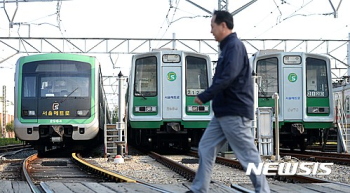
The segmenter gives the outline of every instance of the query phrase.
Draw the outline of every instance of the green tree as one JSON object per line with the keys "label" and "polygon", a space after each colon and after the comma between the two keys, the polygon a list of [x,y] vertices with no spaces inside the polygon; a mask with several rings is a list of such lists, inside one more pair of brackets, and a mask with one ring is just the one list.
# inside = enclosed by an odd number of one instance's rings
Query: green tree
{"label": "green tree", "polygon": [[14,130],[14,121],[13,120],[9,123],[7,123],[6,127],[6,131],[9,132],[13,132]]}
{"label": "green tree", "polygon": [[112,123],[117,123],[118,121],[118,109],[119,111],[118,107],[115,107],[114,113],[113,111],[111,117],[112,115]]}

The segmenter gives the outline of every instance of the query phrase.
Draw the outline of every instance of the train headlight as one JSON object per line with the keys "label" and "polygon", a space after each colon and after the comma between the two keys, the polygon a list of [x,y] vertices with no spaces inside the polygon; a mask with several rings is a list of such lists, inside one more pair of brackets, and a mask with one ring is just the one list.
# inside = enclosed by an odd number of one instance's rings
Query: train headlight
{"label": "train headlight", "polygon": [[157,111],[157,107],[155,106],[135,106],[135,112],[155,112]]}
{"label": "train headlight", "polygon": [[318,113],[316,114],[323,113],[329,113],[329,107],[308,107],[308,113]]}
{"label": "train headlight", "polygon": [[77,112],[77,116],[87,116],[89,112],[89,110],[77,110],[76,114]]}
{"label": "train headlight", "polygon": [[188,106],[187,108],[188,112],[209,112],[209,106],[205,105],[194,105],[192,106]]}
{"label": "train headlight", "polygon": [[24,110],[22,111],[23,115],[24,116],[36,116],[36,112],[33,110]]}

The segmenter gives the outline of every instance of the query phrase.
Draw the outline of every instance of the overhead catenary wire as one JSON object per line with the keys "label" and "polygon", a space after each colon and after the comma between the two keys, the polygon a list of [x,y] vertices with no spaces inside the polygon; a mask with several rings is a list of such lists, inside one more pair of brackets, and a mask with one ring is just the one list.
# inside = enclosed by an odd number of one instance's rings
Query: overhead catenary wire
{"label": "overhead catenary wire", "polygon": [[[180,1],[181,0],[176,1],[176,5],[174,6],[173,7],[172,2],[173,1],[169,0],[169,8],[164,20],[158,32],[156,38],[159,35],[161,30],[162,30],[165,23],[167,24],[166,27],[165,31],[162,34],[160,38],[162,40],[170,28],[172,24],[179,21],[183,19],[192,19],[200,17],[207,18],[211,17],[211,15],[197,15],[182,9],[179,7]],[[175,16],[178,11],[181,11],[189,15],[190,16],[183,16],[176,18]],[[173,11],[172,16],[170,20],[170,16],[172,9]],[[159,43],[158,43],[156,47],[158,47]]]}
{"label": "overhead catenary wire", "polygon": [[[315,0],[311,0],[306,3],[303,0],[303,2],[302,6],[301,6],[294,11],[293,13],[286,17],[281,20],[280,19],[276,19],[280,22],[277,22],[269,28],[263,32],[256,36],[254,37],[257,38],[262,35],[269,31],[283,22],[287,20],[296,16],[304,16],[304,17],[316,15],[321,15],[328,16],[334,14],[332,13],[312,13],[308,14],[296,13],[298,12],[307,6]],[[291,5],[291,4],[285,1],[281,1],[284,2],[281,4],[286,4]]]}

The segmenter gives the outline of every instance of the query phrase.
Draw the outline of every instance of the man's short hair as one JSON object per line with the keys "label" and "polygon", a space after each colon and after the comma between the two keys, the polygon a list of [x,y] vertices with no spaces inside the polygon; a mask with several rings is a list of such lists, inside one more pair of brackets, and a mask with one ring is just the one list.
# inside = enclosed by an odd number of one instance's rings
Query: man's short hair
{"label": "man's short hair", "polygon": [[227,27],[228,27],[228,29],[232,30],[234,26],[233,19],[233,17],[229,12],[221,10],[215,10],[213,15],[217,16],[216,17],[214,21],[217,24],[222,24],[220,23],[225,22]]}

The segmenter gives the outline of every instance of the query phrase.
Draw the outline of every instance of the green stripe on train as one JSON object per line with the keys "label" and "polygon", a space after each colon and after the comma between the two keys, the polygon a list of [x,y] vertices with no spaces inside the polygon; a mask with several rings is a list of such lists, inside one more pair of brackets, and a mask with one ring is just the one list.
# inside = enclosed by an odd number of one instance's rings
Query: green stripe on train
{"label": "green stripe on train", "polygon": [[[327,98],[307,98],[307,107],[330,107],[329,101],[329,97],[325,97]],[[329,116],[330,113],[330,111],[329,112],[329,113],[316,113],[318,114],[312,113],[307,113],[307,115],[310,116]],[[306,111],[307,112],[307,108]],[[328,110],[332,110],[330,109]]]}
{"label": "green stripe on train", "polygon": [[[151,97],[145,97],[146,99],[140,96],[141,97],[135,97],[134,95],[134,101],[132,112],[135,116],[144,116],[153,115],[157,115],[160,110],[159,109],[158,104],[158,100],[157,96]],[[157,111],[155,112],[135,112],[135,106],[155,106],[157,107]]]}
{"label": "green stripe on train", "polygon": [[210,121],[188,121],[172,120],[168,120],[166,121],[130,121],[130,124],[133,129],[156,129],[161,127],[164,123],[169,122],[181,122],[181,125],[183,125],[185,129],[186,128],[193,128],[197,129],[202,128],[206,128],[209,122]]}

